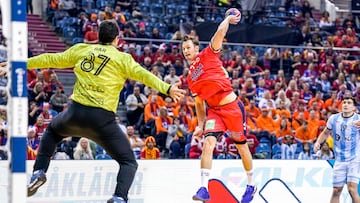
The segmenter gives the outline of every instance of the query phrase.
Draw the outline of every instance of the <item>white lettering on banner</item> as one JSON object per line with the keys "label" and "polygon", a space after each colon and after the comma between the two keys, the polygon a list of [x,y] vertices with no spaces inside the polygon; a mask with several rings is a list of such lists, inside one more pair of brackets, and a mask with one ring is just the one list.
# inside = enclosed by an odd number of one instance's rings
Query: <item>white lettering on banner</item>
{"label": "white lettering on banner", "polygon": [[[104,202],[104,200],[109,198],[113,193],[116,185],[117,171],[118,165],[113,161],[109,161],[99,165],[103,161],[93,164],[98,161],[83,161],[80,163],[73,165],[77,161],[65,161],[60,164],[55,164],[60,161],[54,161],[54,167],[50,167],[47,173],[47,178],[48,180],[45,187],[38,191],[34,197],[33,202],[44,200],[45,199],[50,202],[54,201],[61,198],[62,202],[71,202],[76,200],[76,202],[86,202],[90,200],[94,202]],[[129,192],[132,200],[131,202],[144,203],[143,192],[143,173],[140,168],[137,173],[132,186]]]}
{"label": "white lettering on banner", "polygon": [[13,135],[18,136],[22,136],[26,137],[27,135],[27,127],[23,127],[28,125],[28,105],[27,98],[23,97],[13,97],[12,100],[13,110],[12,119],[13,119],[11,123]]}
{"label": "white lettering on banner", "polygon": [[107,171],[102,171],[102,167],[88,167],[88,169],[93,172],[89,174],[86,171],[58,173],[62,169],[57,167],[53,169],[53,172],[48,174],[48,180],[46,190],[40,191],[36,196],[43,197],[58,197],[60,196],[64,198],[69,197],[93,197],[106,195],[112,193],[115,187],[117,174],[116,171],[111,172]]}
{"label": "white lettering on banner", "polygon": [[[118,168],[117,162],[113,161],[96,160],[98,161],[52,161],[47,174],[48,182],[40,188],[34,197],[28,198],[28,203],[36,203],[40,202],[53,203],[87,202],[103,202],[109,198],[113,193],[115,187]],[[191,202],[191,197],[200,184],[200,179],[199,160],[139,160],[139,168],[129,194],[129,198],[132,203],[169,203],[184,203]],[[331,177],[331,167],[326,161],[318,160],[314,161],[296,160],[254,160],[254,178],[259,190],[272,178],[278,177],[285,182],[291,191],[299,198],[302,203],[326,202],[330,197],[332,192]],[[240,199],[245,189],[246,180],[246,174],[242,167],[233,167],[242,165],[240,160],[214,160],[213,168],[211,173],[212,177],[221,180],[227,186],[234,196]],[[289,203],[293,202],[285,186],[271,182],[264,189],[264,197],[275,202],[284,202],[278,197],[289,197]],[[344,188],[340,202],[345,203],[350,203],[351,199],[348,194],[346,188]],[[263,203],[264,201],[257,193],[254,198],[253,203]],[[27,161],[27,171],[31,171],[33,166],[34,161]],[[0,167],[7,167],[5,163],[0,162]]]}
{"label": "white lettering on banner", "polygon": [[21,22],[15,21],[14,23],[13,21],[11,27],[13,35],[12,41],[13,39],[13,43],[11,43],[12,60],[15,61],[24,61],[24,63],[27,59],[27,53],[28,47],[27,38],[28,40],[27,23],[25,22]]}
{"label": "white lettering on banner", "polygon": [[22,97],[23,95],[24,83],[23,83],[25,72],[26,71],[21,68],[17,68],[15,71],[15,72],[17,76],[16,78],[17,80],[16,85],[17,83],[17,95],[18,97]]}

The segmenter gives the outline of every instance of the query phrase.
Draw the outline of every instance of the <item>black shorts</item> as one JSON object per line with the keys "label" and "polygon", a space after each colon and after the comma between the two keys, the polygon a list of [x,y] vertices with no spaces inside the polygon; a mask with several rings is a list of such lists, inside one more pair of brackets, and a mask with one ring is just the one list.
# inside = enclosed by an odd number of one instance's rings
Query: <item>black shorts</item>
{"label": "black shorts", "polygon": [[59,136],[66,137],[68,136],[85,137],[93,141],[102,146],[107,153],[119,162],[128,161],[134,161],[135,159],[131,146],[126,135],[121,130],[115,120],[115,116],[114,112],[108,111],[101,108],[85,106],[74,101],[68,108],[53,119],[50,125],[54,133]]}

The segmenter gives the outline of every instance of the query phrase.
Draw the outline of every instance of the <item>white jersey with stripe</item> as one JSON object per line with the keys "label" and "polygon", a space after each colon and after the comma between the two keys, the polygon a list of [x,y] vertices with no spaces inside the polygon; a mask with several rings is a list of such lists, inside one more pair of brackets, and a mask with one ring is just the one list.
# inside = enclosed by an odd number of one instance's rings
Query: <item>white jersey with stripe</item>
{"label": "white jersey with stripe", "polygon": [[334,141],[334,146],[335,160],[338,161],[345,162],[353,160],[360,161],[360,129],[354,126],[354,122],[360,120],[360,115],[355,113],[350,117],[342,117],[342,113],[338,113],[331,116],[330,117],[327,122],[327,129],[331,130]]}

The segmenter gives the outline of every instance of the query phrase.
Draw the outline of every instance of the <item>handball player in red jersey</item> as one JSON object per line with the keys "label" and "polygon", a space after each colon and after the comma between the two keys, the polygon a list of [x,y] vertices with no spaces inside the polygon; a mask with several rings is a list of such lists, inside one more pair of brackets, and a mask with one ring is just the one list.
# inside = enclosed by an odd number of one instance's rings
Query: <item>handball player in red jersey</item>
{"label": "handball player in red jersey", "polygon": [[251,202],[256,191],[256,187],[253,185],[252,174],[253,174],[252,157],[246,142],[247,126],[246,122],[245,109],[243,105],[231,88],[231,84],[226,70],[222,67],[222,63],[219,58],[223,40],[228,30],[230,24],[237,24],[241,18],[240,13],[237,9],[238,15],[231,14],[226,16],[219,26],[210,43],[206,48],[199,53],[199,41],[189,36],[185,36],[182,43],[182,50],[185,58],[189,61],[190,65],[189,73],[187,79],[191,93],[195,96],[195,106],[198,119],[198,125],[195,129],[193,136],[202,136],[204,133],[205,139],[201,159],[201,187],[193,197],[193,200],[203,201],[207,201],[211,198],[208,192],[208,182],[212,165],[213,152],[217,139],[226,131],[228,131],[236,146],[242,159],[243,165],[247,174],[248,184],[245,192],[242,197],[241,203]]}

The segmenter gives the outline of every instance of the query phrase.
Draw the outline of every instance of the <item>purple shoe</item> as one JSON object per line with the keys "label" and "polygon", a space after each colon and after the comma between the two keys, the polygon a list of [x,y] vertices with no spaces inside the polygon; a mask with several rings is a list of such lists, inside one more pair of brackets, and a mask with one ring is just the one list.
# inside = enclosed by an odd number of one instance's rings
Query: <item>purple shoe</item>
{"label": "purple shoe", "polygon": [[193,200],[198,201],[204,201],[202,202],[210,200],[210,197],[208,192],[206,188],[205,187],[201,187],[197,192],[192,198]]}
{"label": "purple shoe", "polygon": [[242,197],[241,203],[248,203],[252,201],[257,190],[257,187],[255,186],[247,185],[246,190]]}

